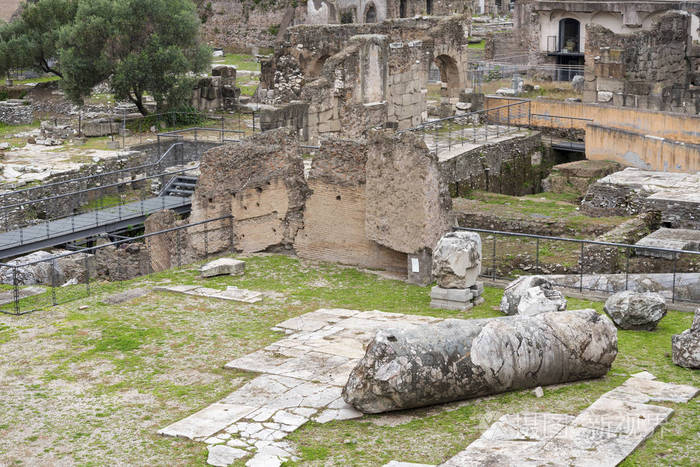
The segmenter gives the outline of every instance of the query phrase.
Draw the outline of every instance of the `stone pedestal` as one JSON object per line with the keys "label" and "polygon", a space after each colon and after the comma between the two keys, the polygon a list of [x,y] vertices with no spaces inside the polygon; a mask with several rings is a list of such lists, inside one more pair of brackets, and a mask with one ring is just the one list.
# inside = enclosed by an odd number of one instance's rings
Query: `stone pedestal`
{"label": "stone pedestal", "polygon": [[407,255],[408,266],[407,281],[408,283],[423,286],[428,285],[432,280],[432,252],[426,248],[416,253]]}
{"label": "stone pedestal", "polygon": [[449,289],[438,286],[434,286],[431,290],[431,299],[430,306],[434,308],[451,310],[466,311],[477,305],[481,304],[485,301],[481,296],[483,293],[483,282],[478,282],[474,285],[465,289]]}

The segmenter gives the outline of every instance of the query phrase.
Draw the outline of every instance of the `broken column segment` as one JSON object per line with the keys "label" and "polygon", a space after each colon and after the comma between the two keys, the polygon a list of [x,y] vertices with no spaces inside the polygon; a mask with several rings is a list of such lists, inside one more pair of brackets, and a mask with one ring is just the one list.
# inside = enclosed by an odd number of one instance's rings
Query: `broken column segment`
{"label": "broken column segment", "polygon": [[700,368],[700,308],[695,311],[694,319],[691,328],[684,331],[680,334],[672,336],[672,361],[677,365],[687,368]]}
{"label": "broken column segment", "polygon": [[437,285],[431,289],[431,307],[436,308],[455,310],[467,310],[484,300],[480,297],[483,291],[483,283],[477,282],[481,269],[482,247],[479,233],[463,231],[446,233],[438,242],[433,253],[432,272],[437,281]]}
{"label": "broken column segment", "polygon": [[418,407],[516,390],[604,376],[608,372],[617,354],[617,330],[610,320],[591,309],[545,313],[535,316],[518,316],[478,320],[447,320],[438,324],[401,329],[380,330],[368,347],[367,352],[352,372],[343,390],[343,399],[364,413],[377,413]]}
{"label": "broken column segment", "polygon": [[545,312],[558,311],[566,310],[567,301],[561,292],[555,289],[553,283],[543,276],[523,276],[508,284],[505,289],[500,305],[500,310],[507,315],[533,315]]}

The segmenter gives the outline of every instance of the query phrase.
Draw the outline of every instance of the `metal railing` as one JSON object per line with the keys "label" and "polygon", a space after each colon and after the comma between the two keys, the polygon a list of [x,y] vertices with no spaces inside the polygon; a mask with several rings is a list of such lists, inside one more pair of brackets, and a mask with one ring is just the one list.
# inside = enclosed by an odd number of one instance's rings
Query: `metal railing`
{"label": "metal railing", "polygon": [[[21,315],[93,295],[90,283],[106,277],[115,280],[125,280],[153,273],[153,260],[149,249],[147,270],[134,273],[132,263],[143,263],[139,259],[131,261],[121,256],[140,253],[130,253],[126,247],[132,245],[140,244],[165,235],[174,236],[175,248],[172,267],[178,267],[208,258],[213,254],[219,255],[224,252],[220,249],[215,252],[209,250],[209,232],[227,229],[233,246],[233,217],[229,215],[219,217],[116,241],[56,255],[35,261],[17,264],[16,262],[0,263],[0,279],[7,286],[4,291],[0,288],[0,312],[13,315]],[[200,250],[195,256],[183,257],[185,235],[198,236],[202,241]],[[23,279],[29,269],[44,271],[43,282],[32,288],[24,287]],[[68,277],[62,277],[62,264],[73,263],[71,270],[78,274],[62,283]],[[105,264],[107,268],[97,272],[96,263]],[[194,228],[194,232],[186,231]],[[111,253],[106,249],[114,249]]]}
{"label": "metal railing", "polygon": [[425,122],[417,126],[399,132],[413,132],[421,135],[429,149],[439,156],[469,144],[473,145],[485,143],[498,138],[521,131],[522,124],[516,124],[517,120],[529,117],[531,101],[523,100],[491,108]]}
{"label": "metal railing", "polygon": [[495,280],[512,280],[521,275],[537,274],[546,275],[555,285],[579,291],[611,293],[627,290],[648,291],[650,286],[672,302],[700,303],[700,294],[697,287],[700,282],[700,251],[693,251],[616,243],[473,228],[458,228],[454,230],[476,232],[482,235],[482,276]]}
{"label": "metal railing", "polygon": [[[105,222],[105,214],[100,220],[100,212],[109,208],[117,207],[117,216],[109,218],[118,222],[124,219],[121,207],[136,202],[140,203],[140,212],[142,216],[149,211],[144,205],[144,201],[158,197],[149,188],[139,191],[139,200],[122,198],[119,188],[137,184],[150,180],[159,180],[161,185],[165,185],[166,180],[170,177],[189,172],[197,168],[191,167],[173,171],[169,171],[142,177],[57,195],[39,200],[30,201],[9,206],[9,208],[16,207],[27,209],[37,203],[55,202],[67,198],[74,200],[78,199],[79,195],[89,195],[93,193],[100,193],[104,196],[92,199],[97,201],[93,209],[82,213],[75,213],[79,206],[74,201],[72,213],[51,218],[24,228],[17,229],[20,241],[0,242],[0,250],[31,243],[35,243],[41,239],[48,239],[65,234],[83,231],[93,227],[97,227],[101,225],[100,221]],[[28,239],[23,238],[25,230],[29,228],[34,228],[45,225],[45,235],[38,237],[34,236]],[[94,223],[77,225],[74,222],[78,215],[94,213]],[[69,227],[56,230],[56,223],[51,229],[51,224],[62,219],[72,219]],[[103,202],[104,197],[109,196],[113,189],[117,189],[119,200],[113,203]],[[164,210],[166,207],[166,197],[159,197]]]}

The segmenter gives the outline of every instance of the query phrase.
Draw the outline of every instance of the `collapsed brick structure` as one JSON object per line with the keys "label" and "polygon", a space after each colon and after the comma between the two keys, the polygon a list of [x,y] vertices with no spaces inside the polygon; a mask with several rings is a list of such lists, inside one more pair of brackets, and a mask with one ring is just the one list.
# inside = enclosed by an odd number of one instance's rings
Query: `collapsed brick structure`
{"label": "collapsed brick structure", "polygon": [[599,25],[588,25],[585,58],[585,73],[584,102],[611,103],[615,105],[695,114],[700,112],[700,88],[693,88],[700,85],[700,46],[690,42],[691,14],[680,11],[670,11],[659,17],[652,29],[629,34],[617,34]]}
{"label": "collapsed brick structure", "polygon": [[[464,23],[470,19],[460,16],[440,18],[415,18],[360,25],[354,24],[314,26],[296,26],[288,29],[273,59],[262,62],[261,83],[256,96],[262,103],[294,108],[294,114],[299,115],[301,106],[305,106],[301,119],[297,117],[293,122],[297,129],[303,129],[305,139],[316,141],[325,136],[359,136],[370,128],[388,126],[403,129],[417,125],[425,117],[428,73],[432,61],[440,68],[441,79],[445,84],[443,98],[449,101],[457,101],[460,92],[466,85],[467,53]],[[291,119],[280,115],[279,109],[263,112],[262,123],[268,128],[287,125]]]}
{"label": "collapsed brick structure", "polygon": [[232,214],[233,222],[209,223],[207,237],[196,225],[189,229],[192,249],[198,254],[233,249],[244,252],[271,251],[280,249],[295,250],[300,257],[384,270],[407,275],[410,281],[424,283],[431,281],[429,264],[433,247],[450,226],[451,199],[439,173],[438,161],[421,140],[411,134],[395,135],[382,132],[373,133],[368,140],[350,141],[335,139],[324,140],[312,163],[308,181],[304,178],[302,152],[291,130],[278,129],[254,136],[241,143],[212,149],[203,156],[200,176],[193,200],[191,222]]}

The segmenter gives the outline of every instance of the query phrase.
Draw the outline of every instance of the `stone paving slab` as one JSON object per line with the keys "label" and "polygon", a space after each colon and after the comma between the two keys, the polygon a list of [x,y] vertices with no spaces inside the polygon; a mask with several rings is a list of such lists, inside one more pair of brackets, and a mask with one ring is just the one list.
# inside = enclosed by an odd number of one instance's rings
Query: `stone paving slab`
{"label": "stone paving slab", "polygon": [[505,466],[582,465],[614,466],[622,462],[662,424],[668,420],[674,409],[645,403],[651,401],[666,401],[684,403],[696,396],[699,389],[689,386],[659,382],[647,371],[632,377],[620,386],[605,394],[576,417],[566,415],[542,413],[525,413],[503,416],[466,449],[441,465],[455,467],[493,465]]}
{"label": "stone paving slab", "polygon": [[[235,461],[241,450],[253,456],[246,465],[277,465],[286,460],[295,459],[292,449],[283,439],[311,419],[320,423],[363,417],[362,413],[345,403],[341,396],[342,388],[377,330],[384,327],[410,326],[442,321],[438,318],[371,311],[336,309],[322,309],[284,321],[271,329],[288,333],[284,338],[257,351],[228,362],[225,368],[256,372],[261,374],[220,401],[160,431],[164,435],[185,437],[206,442],[209,446],[209,464],[222,466],[226,460]],[[159,289],[197,295],[202,288],[195,286],[167,286]]]}
{"label": "stone paving slab", "polygon": [[160,286],[153,288],[156,290],[173,292],[196,296],[248,303],[256,303],[262,301],[263,294],[260,292],[252,291],[244,289],[240,289],[234,286],[229,286],[223,291],[216,289],[206,287],[182,285],[174,286]]}

